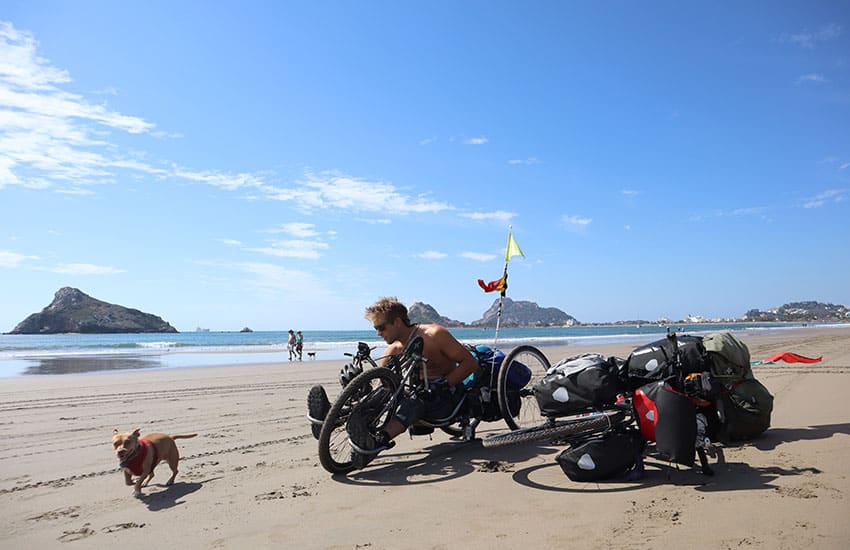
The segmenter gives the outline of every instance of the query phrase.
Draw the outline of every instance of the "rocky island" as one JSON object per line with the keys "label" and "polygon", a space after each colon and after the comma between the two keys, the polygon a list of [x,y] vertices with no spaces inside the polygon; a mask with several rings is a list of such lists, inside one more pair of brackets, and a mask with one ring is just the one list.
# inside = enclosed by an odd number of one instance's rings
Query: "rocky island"
{"label": "rocky island", "polygon": [[178,332],[175,328],[158,316],[95,299],[75,288],[63,287],[55,293],[54,300],[40,312],[29,316],[15,327],[9,334],[110,333],[174,333]]}

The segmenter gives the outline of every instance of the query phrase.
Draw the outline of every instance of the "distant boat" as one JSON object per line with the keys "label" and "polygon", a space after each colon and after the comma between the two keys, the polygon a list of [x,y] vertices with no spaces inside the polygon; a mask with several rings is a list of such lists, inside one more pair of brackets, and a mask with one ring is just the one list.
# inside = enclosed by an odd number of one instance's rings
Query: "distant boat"
{"label": "distant boat", "polygon": [[196,330],[196,332],[210,332],[210,330],[209,328],[205,328],[197,327]]}

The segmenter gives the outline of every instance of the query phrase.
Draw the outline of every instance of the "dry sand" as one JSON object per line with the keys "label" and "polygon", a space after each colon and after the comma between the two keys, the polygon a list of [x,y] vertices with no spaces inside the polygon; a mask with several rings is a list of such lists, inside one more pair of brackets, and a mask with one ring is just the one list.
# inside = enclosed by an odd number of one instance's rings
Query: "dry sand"
{"label": "dry sand", "polygon": [[[816,365],[760,365],[754,372],[777,398],[771,429],[754,443],[725,447],[725,464],[717,465],[715,477],[649,460],[645,479],[635,482],[574,483],[567,479],[554,460],[559,447],[534,445],[485,450],[479,443],[453,443],[443,434],[410,439],[406,436],[365,470],[334,479],[321,468],[305,416],[307,388],[319,381],[336,391],[340,362],[311,361],[253,366],[189,368],[160,371],[29,377],[0,380],[0,548],[299,548],[579,548],[849,548],[850,540],[850,386],[850,327],[774,331],[745,338],[755,360],[783,350],[825,358]],[[119,472],[109,440],[114,427],[126,432],[136,427],[145,432],[198,433],[198,438],[178,441],[183,458],[175,486],[165,487],[169,469],[162,463],[144,499],[134,498]],[[583,350],[626,357],[633,344],[545,349],[552,361]],[[498,424],[484,424],[495,431],[504,429]]]}

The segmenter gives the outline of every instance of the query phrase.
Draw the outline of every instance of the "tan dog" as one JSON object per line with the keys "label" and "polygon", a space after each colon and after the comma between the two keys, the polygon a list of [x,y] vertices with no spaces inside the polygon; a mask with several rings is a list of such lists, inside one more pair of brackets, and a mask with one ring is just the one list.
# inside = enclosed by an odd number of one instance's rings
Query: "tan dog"
{"label": "tan dog", "polygon": [[194,437],[198,434],[180,435],[169,435],[161,433],[152,433],[140,438],[140,429],[136,428],[132,433],[122,434],[115,428],[112,438],[113,447],[120,462],[119,467],[123,469],[126,485],[133,485],[132,475],[139,476],[135,483],[134,496],[141,497],[141,486],[147,486],[154,475],[154,469],[160,461],[167,461],[172,472],[171,478],[167,481],[166,485],[172,485],[178,472],[179,452],[174,440]]}

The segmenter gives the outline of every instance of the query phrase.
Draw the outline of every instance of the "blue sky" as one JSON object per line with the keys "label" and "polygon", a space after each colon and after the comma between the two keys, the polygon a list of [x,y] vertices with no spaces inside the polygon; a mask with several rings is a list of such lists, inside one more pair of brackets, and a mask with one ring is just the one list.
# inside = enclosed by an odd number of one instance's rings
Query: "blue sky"
{"label": "blue sky", "polygon": [[60,287],[72,285],[97,298],[160,315],[181,330],[368,328],[362,309],[381,295],[426,302],[448,317],[474,322],[497,296],[480,291],[475,280],[500,277],[509,224],[526,257],[511,260],[508,297],[561,309],[584,322],[684,316],[731,317],[801,299],[850,304],[850,7],[844,2],[703,3],[571,2],[85,2],[6,1],[0,15],[0,332],[47,305]]}

